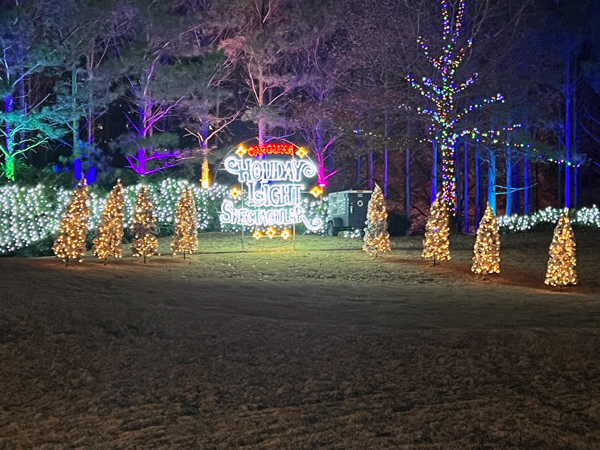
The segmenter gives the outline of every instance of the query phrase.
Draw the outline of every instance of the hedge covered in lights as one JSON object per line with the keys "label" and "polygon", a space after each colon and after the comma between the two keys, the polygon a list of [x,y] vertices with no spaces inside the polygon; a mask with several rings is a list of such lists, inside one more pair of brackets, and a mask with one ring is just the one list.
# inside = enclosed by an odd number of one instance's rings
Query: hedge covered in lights
{"label": "hedge covered in lights", "polygon": [[[0,254],[7,253],[26,247],[58,232],[61,217],[72,194],[70,189],[60,189],[40,185],[33,187],[21,187],[14,185],[0,186]],[[159,226],[171,226],[174,221],[177,202],[186,183],[182,180],[166,179],[156,184],[146,184],[152,202]],[[196,202],[198,230],[205,230],[219,227],[218,216],[222,200],[228,195],[229,186],[215,184],[206,190],[198,185],[190,184]],[[92,230],[96,229],[109,192],[92,189],[89,196],[90,217],[88,229]],[[129,227],[132,220],[136,197],[140,185],[125,187],[125,228]],[[309,217],[316,214],[326,214],[326,204],[321,200],[306,200],[304,206]]]}
{"label": "hedge covered in lights", "polygon": [[[39,185],[31,188],[12,185],[0,186],[0,253],[6,253],[28,246],[57,232],[62,214],[73,190],[55,188]],[[159,224],[172,224],[177,202],[185,182],[172,179],[167,179],[157,184],[148,184],[148,189]],[[208,228],[212,220],[216,218],[222,198],[226,195],[228,187],[216,184],[206,190],[194,185],[192,189],[197,204],[198,228],[203,230]],[[90,215],[89,230],[96,230],[103,207],[108,196],[108,192],[91,190],[89,198]],[[125,227],[130,227],[136,196],[140,185],[125,187]]]}
{"label": "hedge covered in lights", "polygon": [[[548,207],[533,214],[520,216],[515,215],[498,217],[497,221],[500,228],[501,232],[506,233],[530,230],[537,225],[541,223],[547,223],[556,224],[563,210],[562,208],[552,208]],[[595,227],[600,227],[600,212],[597,206],[594,205],[593,207],[570,211],[571,224],[575,225]]]}

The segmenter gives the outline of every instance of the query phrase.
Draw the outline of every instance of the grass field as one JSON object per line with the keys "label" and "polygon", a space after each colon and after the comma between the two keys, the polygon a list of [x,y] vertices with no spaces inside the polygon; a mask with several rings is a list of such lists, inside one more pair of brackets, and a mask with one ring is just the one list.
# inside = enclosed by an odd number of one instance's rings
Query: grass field
{"label": "grass field", "polygon": [[[474,236],[455,236],[451,242],[452,260],[435,267],[420,259],[421,237],[394,238],[391,253],[372,261],[361,249],[360,240],[309,236],[298,236],[295,252],[291,241],[247,239],[242,254],[240,237],[216,233],[201,234],[200,253],[187,258],[157,255],[146,265],[128,256],[105,265],[93,259],[68,267],[54,258],[0,258],[0,449],[530,449],[600,449],[600,230],[576,230],[579,286],[558,290],[543,285],[551,233],[528,233],[502,236],[502,275],[483,278],[469,273]],[[169,240],[161,241],[161,253],[168,254]]]}

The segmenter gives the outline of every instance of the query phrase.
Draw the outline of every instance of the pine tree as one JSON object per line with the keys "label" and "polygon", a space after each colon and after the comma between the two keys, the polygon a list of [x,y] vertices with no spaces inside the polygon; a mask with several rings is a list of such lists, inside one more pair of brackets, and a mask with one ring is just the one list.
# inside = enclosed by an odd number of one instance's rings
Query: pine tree
{"label": "pine tree", "polygon": [[449,212],[445,202],[441,198],[439,192],[431,207],[430,214],[426,226],[425,240],[423,242],[424,248],[422,258],[433,258],[434,265],[441,260],[447,260],[451,259],[449,251],[449,233],[448,220]]}
{"label": "pine tree", "polygon": [[89,218],[88,197],[88,186],[83,178],[75,188],[74,193],[61,220],[59,235],[53,244],[52,249],[57,257],[62,258],[67,267],[70,259],[77,259],[82,263],[86,250],[86,241],[87,227]]}
{"label": "pine tree", "polygon": [[198,248],[197,225],[197,219],[195,203],[192,190],[187,186],[182,191],[180,199],[177,206],[175,221],[175,230],[171,247],[174,256],[177,252],[182,252],[185,260],[186,255],[196,252]]}
{"label": "pine tree", "polygon": [[368,206],[366,226],[365,230],[363,250],[371,256],[376,258],[379,252],[383,252],[390,251],[389,234],[387,231],[387,213],[381,188],[376,184]]}
{"label": "pine tree", "polygon": [[135,207],[135,211],[132,223],[132,233],[134,237],[131,247],[134,257],[143,257],[144,264],[147,262],[147,258],[155,254],[158,249],[158,241],[156,237],[156,217],[153,211],[153,206],[151,202],[147,191],[146,186],[142,186],[138,194]]}
{"label": "pine tree", "polygon": [[474,250],[475,255],[473,259],[473,264],[471,270],[479,274],[500,273],[500,269],[499,265],[500,259],[500,245],[499,228],[497,224],[496,218],[491,207],[488,203],[485,213],[480,222],[477,234]]}
{"label": "pine tree", "polygon": [[545,283],[552,286],[565,286],[570,284],[577,285],[577,277],[575,269],[576,263],[574,235],[568,216],[568,209],[565,209],[558,221],[550,248],[549,252],[550,256],[547,271]]}
{"label": "pine tree", "polygon": [[122,252],[123,224],[124,216],[124,193],[120,178],[110,194],[106,202],[96,233],[96,237],[93,241],[94,245],[93,252],[98,258],[104,259],[104,265],[110,256],[117,258],[122,258]]}

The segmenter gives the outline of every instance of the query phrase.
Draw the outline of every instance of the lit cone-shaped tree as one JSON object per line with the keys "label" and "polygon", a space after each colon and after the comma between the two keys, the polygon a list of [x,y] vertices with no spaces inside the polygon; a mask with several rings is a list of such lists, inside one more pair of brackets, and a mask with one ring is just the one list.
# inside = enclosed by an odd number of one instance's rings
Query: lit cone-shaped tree
{"label": "lit cone-shaped tree", "polygon": [[122,258],[122,252],[123,224],[124,218],[124,193],[120,178],[113,188],[105,204],[96,233],[96,237],[93,241],[93,252],[99,259],[103,259],[105,265],[110,256],[117,258]]}
{"label": "lit cone-shaped tree", "polygon": [[368,207],[366,226],[365,230],[363,250],[371,256],[376,258],[379,252],[383,252],[390,251],[389,234],[387,230],[387,219],[388,215],[386,209],[382,191],[378,185],[375,185]]}
{"label": "lit cone-shaped tree", "polygon": [[74,193],[61,220],[59,234],[52,247],[52,249],[57,257],[62,258],[67,267],[70,259],[76,259],[81,263],[85,255],[87,227],[89,218],[88,199],[88,186],[83,178],[75,188]]}
{"label": "lit cone-shaped tree", "polygon": [[477,234],[474,250],[475,255],[473,259],[472,271],[478,274],[500,273],[500,269],[499,265],[500,259],[500,245],[499,228],[494,214],[492,209],[488,203],[485,213],[480,222]]}
{"label": "lit cone-shaped tree", "polygon": [[425,240],[423,242],[424,248],[422,258],[432,258],[435,266],[438,261],[451,259],[449,249],[449,231],[448,220],[449,212],[445,202],[440,197],[439,192],[431,207],[430,214],[426,226]]}
{"label": "lit cone-shaped tree", "polygon": [[552,286],[565,286],[570,284],[577,285],[577,277],[575,269],[576,261],[574,235],[568,216],[568,209],[565,209],[558,221],[550,248],[549,252],[550,256],[546,276],[545,283]]}
{"label": "lit cone-shaped tree", "polygon": [[171,249],[174,255],[178,253],[182,253],[185,260],[186,254],[190,254],[196,252],[198,248],[197,225],[197,219],[195,203],[192,191],[187,185],[182,191],[180,199],[178,202],[175,219],[175,229]]}
{"label": "lit cone-shaped tree", "polygon": [[137,197],[134,214],[132,222],[132,228],[133,240],[131,247],[134,257],[143,257],[144,264],[147,262],[147,258],[155,254],[158,249],[158,241],[156,237],[156,217],[153,211],[153,206],[151,202],[145,186],[142,186]]}

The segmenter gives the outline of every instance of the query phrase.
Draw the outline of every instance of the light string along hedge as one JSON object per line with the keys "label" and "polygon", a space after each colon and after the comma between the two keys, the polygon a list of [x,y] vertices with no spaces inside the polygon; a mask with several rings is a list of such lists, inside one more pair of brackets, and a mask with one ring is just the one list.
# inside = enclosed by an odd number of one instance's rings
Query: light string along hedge
{"label": "light string along hedge", "polygon": [[[73,192],[73,189],[58,189],[39,185],[31,188],[8,185],[0,188],[0,253],[8,253],[35,243],[57,232],[63,212]],[[166,179],[159,183],[146,185],[155,210],[159,224],[173,224],[175,215],[176,205],[182,190],[186,184],[185,180]],[[215,184],[207,189],[191,186],[197,207],[197,222],[199,231],[208,228],[212,219],[217,216],[221,201],[228,191],[228,186]],[[88,230],[96,230],[109,192],[102,192],[91,190],[89,196],[90,218],[88,224]],[[127,229],[131,224],[137,193],[141,185],[134,185],[125,188],[125,210],[124,225]]]}
{"label": "light string along hedge", "polygon": [[[73,192],[71,189],[58,189],[41,185],[33,187],[20,187],[16,185],[7,185],[0,188],[0,254],[7,253],[29,246],[57,232],[63,212]],[[159,224],[173,224],[177,203],[183,188],[187,183],[183,180],[167,179],[157,184],[148,184],[149,193],[155,209]],[[197,206],[198,230],[206,230],[213,220],[216,224],[221,202],[228,194],[230,187],[214,183],[210,188],[205,189],[195,185],[191,186]],[[562,208],[547,208],[530,215],[498,216],[497,221],[502,233],[508,233],[528,230],[540,223],[556,223],[562,212]],[[600,212],[597,206],[571,211],[572,224],[581,226],[600,227]],[[91,190],[89,198],[90,204],[90,217],[88,229],[96,230],[108,193]],[[141,185],[125,187],[125,228],[130,226],[137,193]],[[304,206],[308,216],[327,214],[327,200],[307,200]],[[221,227],[233,231],[239,231],[239,227]]]}

